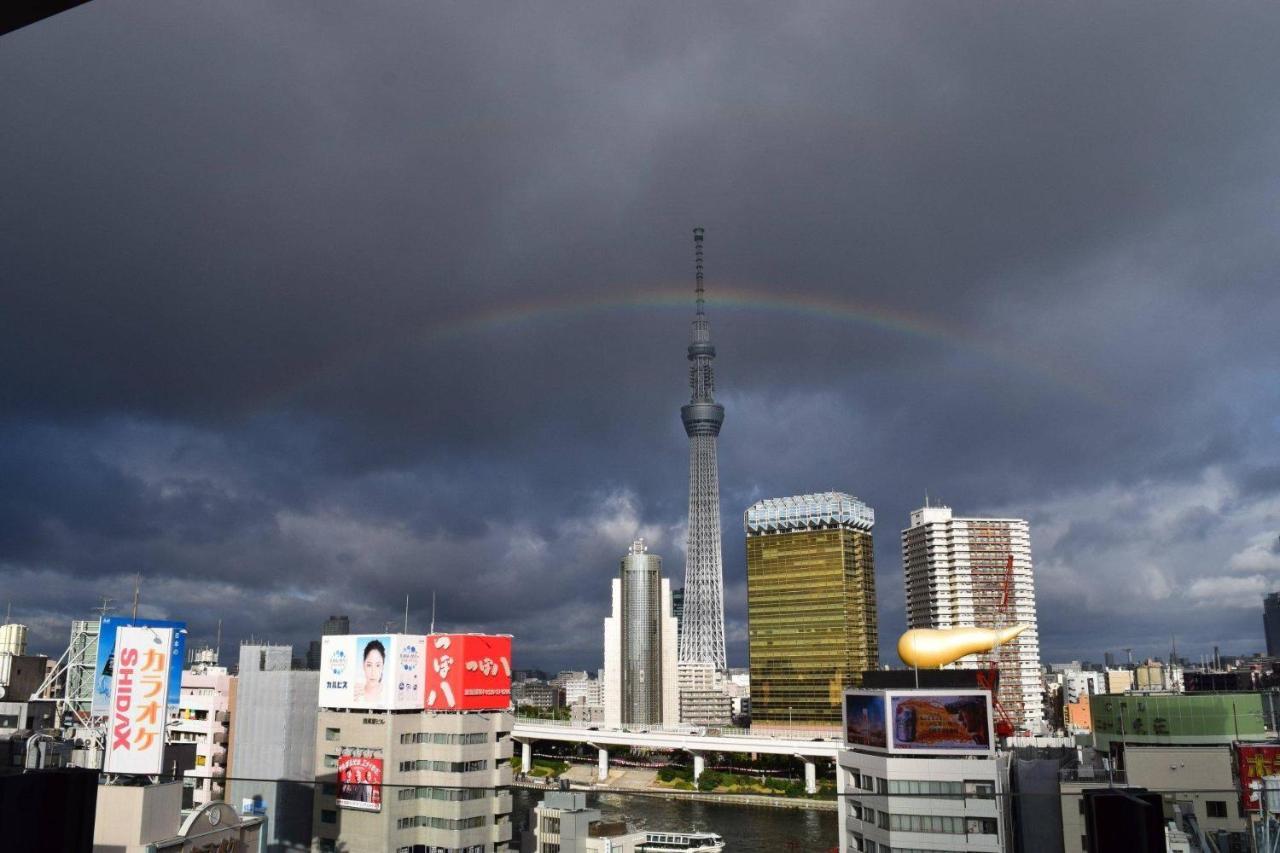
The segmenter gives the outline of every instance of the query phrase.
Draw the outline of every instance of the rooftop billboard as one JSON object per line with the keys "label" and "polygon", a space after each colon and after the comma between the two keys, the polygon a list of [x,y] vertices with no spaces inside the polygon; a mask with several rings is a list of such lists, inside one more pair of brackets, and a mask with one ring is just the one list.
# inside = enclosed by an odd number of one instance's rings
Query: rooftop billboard
{"label": "rooftop billboard", "polygon": [[991,695],[984,691],[932,689],[928,690],[847,690],[844,699],[844,726],[846,743],[853,748],[880,752],[943,755],[972,754],[989,754],[993,751],[994,736]]}
{"label": "rooftop billboard", "polygon": [[885,723],[885,698],[883,693],[847,693],[845,697],[844,714],[844,723],[846,742],[851,745],[870,747],[881,750],[887,749],[887,735]]}
{"label": "rooftop billboard", "polygon": [[187,631],[185,622],[153,619],[108,616],[101,620],[95,667],[91,714],[96,717],[106,716],[111,706],[111,694],[118,630],[124,626],[147,626],[172,630],[172,644],[171,659],[179,663],[170,670],[167,692],[169,708],[176,710],[180,696],[182,664],[185,657],[185,642]]}
{"label": "rooftop billboard", "polygon": [[425,637],[421,635],[391,634],[371,635],[328,635],[321,639],[321,676],[318,701],[320,707],[345,708],[369,710],[415,710],[423,707]]}
{"label": "rooftop billboard", "polygon": [[429,710],[503,710],[509,707],[511,699],[511,659],[512,639],[510,635],[458,634],[433,634],[426,637],[427,654],[424,705]]}
{"label": "rooftop billboard", "polygon": [[110,709],[106,730],[107,749],[104,770],[109,773],[157,775],[162,770],[167,715],[166,702],[171,671],[182,669],[172,666],[173,628],[120,626],[113,637],[117,655],[111,678]]}

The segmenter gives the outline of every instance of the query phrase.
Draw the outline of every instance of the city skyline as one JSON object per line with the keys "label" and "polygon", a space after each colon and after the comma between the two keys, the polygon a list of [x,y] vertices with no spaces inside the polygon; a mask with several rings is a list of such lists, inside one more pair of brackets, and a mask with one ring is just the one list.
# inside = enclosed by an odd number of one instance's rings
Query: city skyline
{"label": "city skyline", "polygon": [[595,668],[616,556],[641,535],[678,575],[686,537],[688,440],[674,413],[687,367],[688,227],[704,224],[716,242],[709,282],[730,427],[718,443],[728,665],[746,665],[745,559],[737,518],[766,496],[848,490],[878,510],[876,588],[882,648],[906,626],[898,531],[926,493],[972,516],[1020,517],[1030,522],[1043,661],[1167,655],[1170,633],[1185,657],[1263,651],[1262,600],[1280,579],[1280,398],[1273,382],[1280,254],[1270,188],[1280,184],[1268,83],[1280,77],[1280,10],[1016,8],[977,17],[959,8],[777,8],[736,16],[712,5],[668,16],[598,8],[555,22],[521,9],[500,17],[479,10],[126,6],[98,1],[5,36],[0,221],[0,287],[0,571],[14,620],[30,625],[32,649],[60,654],[73,619],[89,619],[105,594],[126,614],[136,573],[144,577],[139,615],[188,621],[192,643],[211,642],[222,618],[224,652],[251,636],[290,643],[300,657],[331,612],[366,630],[400,619],[409,593],[411,626],[425,631],[435,592],[437,626],[520,635],[521,667]]}

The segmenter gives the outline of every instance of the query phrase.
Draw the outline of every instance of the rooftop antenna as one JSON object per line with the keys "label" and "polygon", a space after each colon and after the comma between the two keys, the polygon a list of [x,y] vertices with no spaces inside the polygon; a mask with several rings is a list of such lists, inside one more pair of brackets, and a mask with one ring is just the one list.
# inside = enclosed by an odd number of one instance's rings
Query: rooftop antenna
{"label": "rooftop antenna", "polygon": [[403,632],[407,634],[408,632],[409,604],[409,594],[406,594],[405,601],[404,619],[403,626]]}
{"label": "rooftop antenna", "polygon": [[102,596],[102,604],[98,607],[93,609],[100,614],[100,620],[105,619],[106,614],[115,608],[110,606],[110,602],[115,601],[111,597]]}
{"label": "rooftop antenna", "polygon": [[696,312],[699,316],[704,314],[704,300],[703,247],[704,229],[696,226],[693,230],[695,246],[696,294]]}
{"label": "rooftop antenna", "polygon": [[137,616],[137,612],[140,594],[140,573],[135,575],[135,584],[132,608],[132,621],[136,622]]}
{"label": "rooftop antenna", "polygon": [[220,618],[217,623],[216,643],[215,650],[215,662],[220,662],[220,651],[222,628],[222,619]]}
{"label": "rooftop antenna", "polygon": [[434,589],[432,592],[432,602],[431,619],[429,631],[430,635],[435,633],[436,598],[436,593]]}
{"label": "rooftop antenna", "polygon": [[11,620],[11,606],[12,602],[9,600],[6,607],[6,612],[5,625],[9,624]]}

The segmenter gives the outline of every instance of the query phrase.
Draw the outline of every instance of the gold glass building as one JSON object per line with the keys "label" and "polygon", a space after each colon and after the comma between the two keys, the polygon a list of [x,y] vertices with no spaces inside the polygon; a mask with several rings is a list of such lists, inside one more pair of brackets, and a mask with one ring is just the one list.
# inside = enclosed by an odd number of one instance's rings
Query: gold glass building
{"label": "gold glass building", "polygon": [[861,672],[879,667],[872,531],[875,516],[871,508],[849,494],[831,492],[760,501],[745,511],[751,702],[753,726],[772,728],[804,728],[840,726],[843,690],[861,685]]}

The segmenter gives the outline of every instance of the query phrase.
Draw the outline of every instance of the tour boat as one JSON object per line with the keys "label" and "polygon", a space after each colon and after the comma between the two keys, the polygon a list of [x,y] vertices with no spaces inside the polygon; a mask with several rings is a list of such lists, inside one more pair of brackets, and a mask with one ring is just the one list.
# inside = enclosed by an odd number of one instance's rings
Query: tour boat
{"label": "tour boat", "polygon": [[722,837],[715,833],[703,832],[681,833],[648,831],[646,835],[646,840],[637,846],[638,853],[720,853],[726,848]]}

